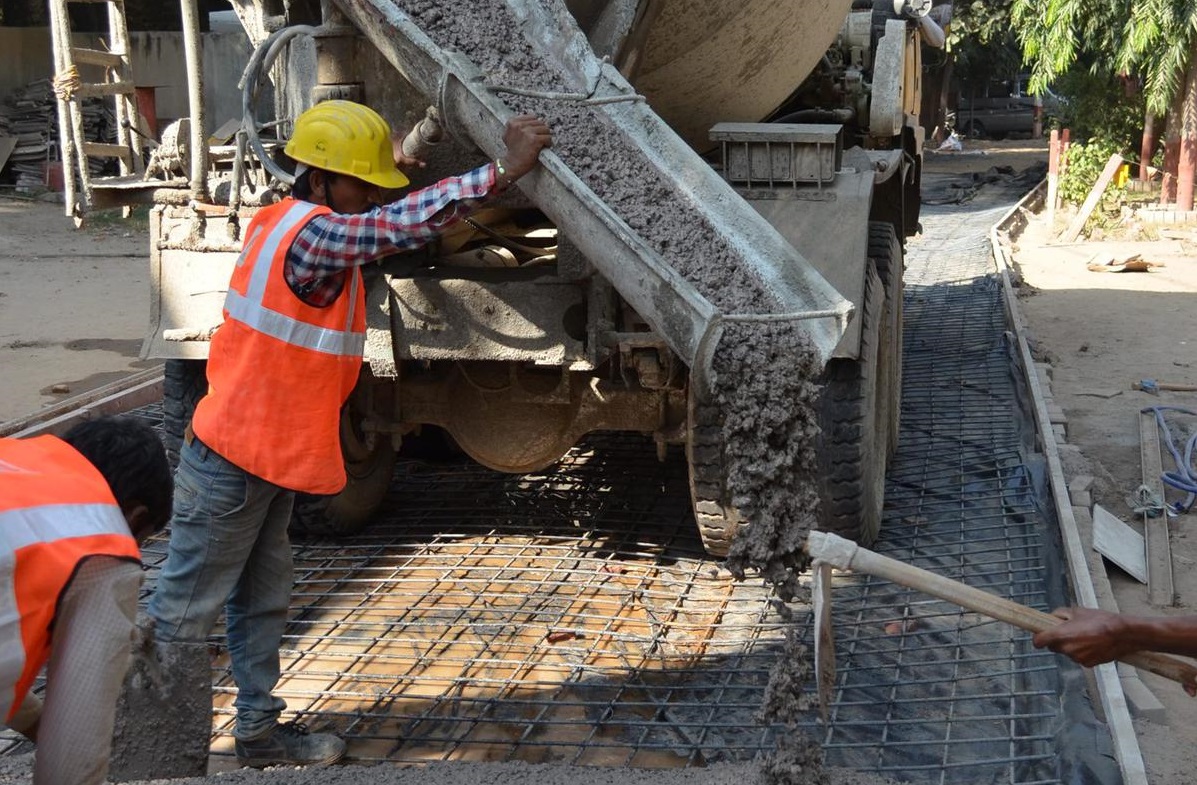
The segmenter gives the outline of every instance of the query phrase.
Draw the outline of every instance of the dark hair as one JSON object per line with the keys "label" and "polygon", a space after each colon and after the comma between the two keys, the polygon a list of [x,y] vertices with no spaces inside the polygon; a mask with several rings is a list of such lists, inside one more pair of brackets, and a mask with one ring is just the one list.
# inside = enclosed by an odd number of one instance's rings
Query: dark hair
{"label": "dark hair", "polygon": [[104,417],[74,425],[62,438],[91,462],[103,475],[121,509],[126,511],[143,504],[149,512],[148,521],[152,534],[161,531],[170,519],[173,496],[173,481],[165,449],[155,430],[132,417]]}
{"label": "dark hair", "polygon": [[[297,199],[305,201],[311,201],[312,190],[311,179],[311,175],[316,169],[309,166],[300,174],[295,177],[295,180],[291,187],[291,196]],[[334,182],[337,177],[336,173],[320,170],[324,172],[325,179],[327,184]]]}

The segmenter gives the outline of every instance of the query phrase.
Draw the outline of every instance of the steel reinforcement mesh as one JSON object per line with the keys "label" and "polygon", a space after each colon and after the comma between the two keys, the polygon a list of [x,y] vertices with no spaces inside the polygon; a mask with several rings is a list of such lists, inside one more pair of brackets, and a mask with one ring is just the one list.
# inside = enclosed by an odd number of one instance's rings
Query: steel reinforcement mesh
{"label": "steel reinforcement mesh", "polygon": [[[761,581],[737,582],[703,553],[689,507],[684,456],[677,450],[658,462],[653,444],[641,437],[603,436],[590,439],[549,472],[518,477],[494,473],[467,462],[401,462],[382,514],[363,534],[334,541],[296,541],[296,585],[278,693],[301,721],[346,737],[350,760],[419,764],[442,760],[564,762],[597,766],[673,767],[751,760],[770,753],[784,729],[762,725],[758,714],[770,670],[782,652],[787,625]],[[1024,458],[1025,423],[1019,415],[1019,382],[1007,348],[1001,292],[992,269],[985,233],[1000,211],[966,207],[942,208],[924,217],[925,233],[908,247],[904,381],[900,448],[889,472],[884,526],[876,551],[1035,607],[1047,609],[1044,540],[1055,537],[1039,509]],[[838,673],[828,725],[811,712],[801,729],[825,747],[827,763],[919,783],[1056,783],[1058,706],[1056,659],[1032,649],[1027,633],[865,575],[840,575],[834,594]],[[216,698],[212,771],[235,768],[231,738],[233,685],[220,628],[211,637]],[[147,598],[166,554],[160,539],[145,548]],[[800,636],[812,640],[809,615],[795,605]],[[138,414],[160,423],[160,410],[151,406]]]}
{"label": "steel reinforcement mesh", "polygon": [[[668,767],[747,759],[772,748],[771,730],[753,719],[785,634],[762,582],[737,582],[704,555],[690,514],[685,462],[676,454],[662,464],[648,439],[615,437],[593,439],[544,475],[509,476],[468,464],[402,463],[382,517],[364,533],[344,541],[297,542],[293,617],[283,645],[283,676],[277,693],[312,727],[333,729],[347,739],[352,760],[421,763],[438,760],[561,762],[606,766]],[[229,765],[233,687],[223,656],[216,671],[215,766]],[[160,543],[146,559],[156,567],[165,559]]]}
{"label": "steel reinforcement mesh", "polygon": [[[1020,410],[1022,380],[1012,359],[1000,281],[994,274],[987,231],[1006,209],[963,206],[923,210],[924,235],[910,244],[907,254],[901,443],[888,471],[883,531],[874,551],[1030,606],[1048,611],[1053,573],[1046,565],[1052,549],[1054,518],[1043,516],[1026,457],[1029,424]],[[837,652],[836,700],[829,726],[812,730],[824,744],[828,763],[882,773],[911,782],[960,783],[1058,783],[1059,673],[1054,655],[1033,649],[1029,633],[883,580],[853,574],[839,577],[832,603]]]}

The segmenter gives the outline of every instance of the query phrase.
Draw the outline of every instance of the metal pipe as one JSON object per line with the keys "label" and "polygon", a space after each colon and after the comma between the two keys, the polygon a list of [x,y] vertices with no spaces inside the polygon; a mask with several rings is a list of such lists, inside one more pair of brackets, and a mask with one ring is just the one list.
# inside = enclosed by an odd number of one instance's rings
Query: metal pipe
{"label": "metal pipe", "polygon": [[440,123],[438,112],[436,106],[430,106],[426,111],[426,115],[415,125],[402,141],[403,154],[413,158],[422,159],[428,156],[434,147],[440,143],[444,136],[444,131]]}
{"label": "metal pipe", "polygon": [[923,42],[930,47],[938,49],[944,49],[946,42],[946,35],[944,30],[929,16],[924,16],[918,20],[919,31]]}
{"label": "metal pipe", "polygon": [[205,111],[203,93],[203,64],[198,5],[198,0],[181,0],[181,6],[187,77],[190,123],[190,185],[192,198],[203,203],[208,201],[207,187],[208,151],[205,133]]}
{"label": "metal pipe", "polygon": [[317,32],[317,28],[306,26],[295,26],[278,30],[273,33],[255,49],[239,83],[242,93],[242,130],[245,134],[247,142],[266,170],[279,181],[291,185],[294,181],[294,176],[280,167],[267,152],[258,134],[258,125],[254,115],[254,106],[260,84],[261,73],[270,69],[279,54],[292,38],[302,35],[312,36]]}

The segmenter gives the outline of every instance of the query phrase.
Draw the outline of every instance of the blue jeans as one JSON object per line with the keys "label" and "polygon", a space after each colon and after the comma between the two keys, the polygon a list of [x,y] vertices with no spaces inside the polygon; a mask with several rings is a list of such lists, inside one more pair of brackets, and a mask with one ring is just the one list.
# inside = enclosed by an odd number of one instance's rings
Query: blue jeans
{"label": "blue jeans", "polygon": [[227,604],[228,643],[234,679],[237,685],[235,737],[250,740],[274,728],[286,703],[271,694],[280,677],[279,651],[286,624],[293,580],[293,564],[288,529],[295,494],[246,472],[195,439],[182,447],[176,477],[168,556],[147,611],[156,621],[156,639],[165,642],[204,642]]}

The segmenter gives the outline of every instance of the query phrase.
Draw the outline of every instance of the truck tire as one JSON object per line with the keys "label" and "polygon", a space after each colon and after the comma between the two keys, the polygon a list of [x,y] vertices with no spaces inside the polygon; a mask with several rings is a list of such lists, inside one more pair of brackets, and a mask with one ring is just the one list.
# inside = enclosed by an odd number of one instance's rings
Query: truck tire
{"label": "truck tire", "polygon": [[719,558],[726,557],[733,539],[744,522],[729,502],[725,481],[726,472],[723,454],[723,443],[720,411],[717,406],[697,401],[692,384],[688,402],[688,430],[686,448],[693,512],[704,548],[710,556]]}
{"label": "truck tire", "polygon": [[177,467],[179,455],[185,430],[190,422],[196,406],[207,390],[206,370],[207,360],[191,360],[171,359],[164,362],[163,405],[163,440],[172,471]]}
{"label": "truck tire", "polygon": [[374,515],[383,502],[391,484],[397,456],[389,436],[378,435],[370,441],[359,427],[368,414],[359,403],[359,391],[364,387],[359,382],[359,387],[342,408],[340,432],[341,448],[348,483],[340,493],[332,495],[297,493],[289,531],[296,536],[345,536],[359,533]]}
{"label": "truck tire", "polygon": [[347,485],[338,495],[319,495],[297,492],[289,532],[300,537],[346,536],[358,533],[367,525],[382,504],[391,484],[397,456],[387,439],[380,439],[374,450],[364,459],[355,461],[346,460]]}
{"label": "truck tire", "polygon": [[888,319],[883,331],[880,389],[886,392],[883,406],[888,460],[897,452],[899,438],[902,384],[903,340],[904,257],[901,244],[893,225],[887,222],[869,222],[868,257],[876,269],[885,290],[885,302]]}
{"label": "truck tire", "polygon": [[858,359],[834,358],[825,367],[819,411],[821,431],[818,442],[817,457],[819,470],[820,528],[867,546],[877,538],[880,528],[885,479],[887,432],[884,421],[880,363],[887,319],[884,287],[874,265],[867,266],[865,287],[861,305],[861,345]]}

